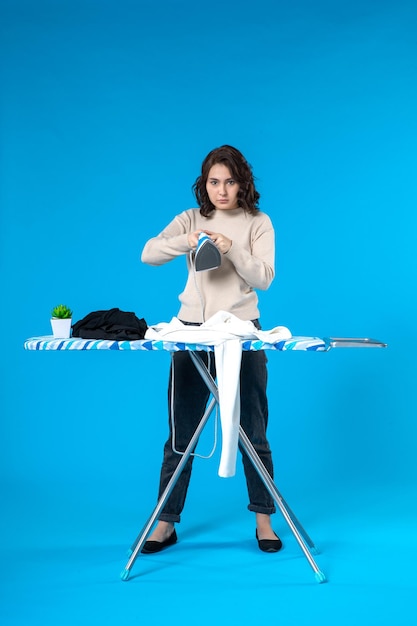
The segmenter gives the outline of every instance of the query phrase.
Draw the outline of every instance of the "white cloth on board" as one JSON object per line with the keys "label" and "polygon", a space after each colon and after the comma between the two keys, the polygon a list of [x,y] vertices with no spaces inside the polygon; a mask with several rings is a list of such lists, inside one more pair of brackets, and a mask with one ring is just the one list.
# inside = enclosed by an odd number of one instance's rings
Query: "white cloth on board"
{"label": "white cloth on board", "polygon": [[258,339],[266,343],[274,343],[291,337],[290,331],[285,326],[279,326],[267,331],[258,330],[253,322],[241,320],[232,314],[220,311],[199,326],[192,326],[184,324],[175,316],[169,323],[163,322],[149,327],[146,332],[145,339],[214,346],[220,414],[222,433],[222,448],[218,474],[222,477],[230,477],[235,475],[239,433],[240,413],[240,370],[242,350],[242,341]]}

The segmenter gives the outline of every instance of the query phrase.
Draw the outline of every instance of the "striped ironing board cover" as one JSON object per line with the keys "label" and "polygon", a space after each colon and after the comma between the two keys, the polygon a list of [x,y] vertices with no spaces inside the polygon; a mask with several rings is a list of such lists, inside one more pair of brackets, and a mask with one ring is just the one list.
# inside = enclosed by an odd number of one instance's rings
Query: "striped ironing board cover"
{"label": "striped ironing board cover", "polygon": [[[24,349],[29,350],[104,350],[129,351],[167,351],[171,352],[180,351],[213,351],[215,347],[202,344],[149,340],[121,341],[77,338],[59,339],[52,336],[41,336],[27,339],[24,343]],[[331,346],[328,339],[324,339],[313,337],[303,337],[299,336],[273,343],[268,343],[258,340],[242,340],[242,350],[247,351],[267,350],[290,351],[316,351],[321,352],[329,350]]]}

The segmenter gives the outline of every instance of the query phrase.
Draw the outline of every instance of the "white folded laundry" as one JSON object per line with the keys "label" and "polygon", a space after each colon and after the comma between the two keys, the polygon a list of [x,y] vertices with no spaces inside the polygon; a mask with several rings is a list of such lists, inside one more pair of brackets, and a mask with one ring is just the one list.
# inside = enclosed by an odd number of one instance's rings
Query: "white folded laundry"
{"label": "white folded laundry", "polygon": [[203,345],[215,345],[226,340],[239,338],[243,340],[258,339],[267,343],[274,343],[291,338],[291,332],[284,326],[278,326],[270,330],[258,330],[252,321],[241,320],[232,314],[224,311],[220,311],[199,326],[192,326],[182,323],[177,317],[173,317],[169,323],[163,322],[151,326],[146,330],[145,339],[189,343],[199,343]]}
{"label": "white folded laundry", "polygon": [[218,474],[222,477],[230,477],[235,475],[239,433],[240,413],[240,369],[243,340],[258,339],[266,343],[275,343],[291,337],[289,329],[283,326],[278,326],[269,331],[262,331],[257,329],[253,322],[241,320],[232,314],[224,311],[220,311],[199,326],[184,325],[176,316],[168,323],[163,322],[149,327],[145,335],[145,339],[197,344],[214,346],[221,425],[222,429],[222,450]]}

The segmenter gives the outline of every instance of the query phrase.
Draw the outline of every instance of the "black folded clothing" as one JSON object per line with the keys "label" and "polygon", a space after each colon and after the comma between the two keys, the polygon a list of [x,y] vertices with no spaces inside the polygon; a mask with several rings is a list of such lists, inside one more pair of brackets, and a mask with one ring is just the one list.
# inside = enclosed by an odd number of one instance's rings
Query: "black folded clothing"
{"label": "black folded clothing", "polygon": [[118,341],[143,339],[146,331],[148,327],[146,321],[142,318],[139,319],[133,312],[124,312],[117,308],[112,308],[114,309],[91,312],[72,326],[72,336],[87,339],[112,339]]}

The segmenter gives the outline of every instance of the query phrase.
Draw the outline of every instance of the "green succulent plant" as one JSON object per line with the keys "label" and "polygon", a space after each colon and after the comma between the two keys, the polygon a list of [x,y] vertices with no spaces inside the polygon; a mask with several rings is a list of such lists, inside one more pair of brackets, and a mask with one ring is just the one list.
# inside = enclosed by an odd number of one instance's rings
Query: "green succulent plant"
{"label": "green succulent plant", "polygon": [[59,304],[53,308],[51,312],[51,316],[52,318],[63,319],[68,319],[72,317],[72,311],[68,306],[61,304]]}

